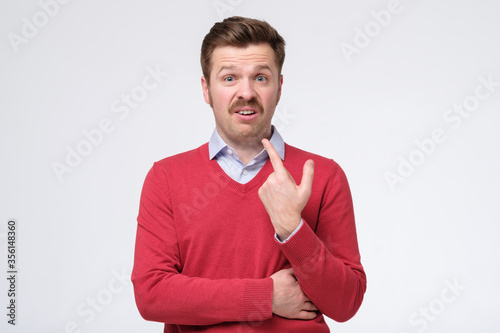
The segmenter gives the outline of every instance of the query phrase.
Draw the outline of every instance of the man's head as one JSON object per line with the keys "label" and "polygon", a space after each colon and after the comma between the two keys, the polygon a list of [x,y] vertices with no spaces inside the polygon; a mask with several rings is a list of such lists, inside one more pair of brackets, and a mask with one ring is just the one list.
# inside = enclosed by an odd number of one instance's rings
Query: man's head
{"label": "man's head", "polygon": [[233,16],[216,23],[205,37],[202,44],[201,53],[201,65],[203,74],[208,84],[210,83],[210,75],[212,67],[212,56],[213,52],[217,47],[230,46],[244,48],[250,45],[264,44],[268,44],[274,52],[277,67],[280,75],[285,59],[285,41],[273,27],[265,21],[237,16]]}
{"label": "man's head", "polygon": [[281,71],[284,60],[284,40],[268,23],[257,20],[239,17],[232,17],[215,24],[205,38],[202,45],[201,60],[203,73],[202,84],[205,101],[211,105],[214,113],[217,129],[224,141],[235,148],[239,146],[258,146],[263,138],[269,138],[271,134],[271,120],[281,95],[282,78]]}

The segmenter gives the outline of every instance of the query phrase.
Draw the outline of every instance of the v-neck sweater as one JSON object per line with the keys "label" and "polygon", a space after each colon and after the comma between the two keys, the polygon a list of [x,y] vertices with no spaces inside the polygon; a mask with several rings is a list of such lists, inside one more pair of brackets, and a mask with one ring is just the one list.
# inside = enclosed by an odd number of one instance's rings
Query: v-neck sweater
{"label": "v-neck sweater", "polygon": [[[286,332],[330,332],[322,314],[341,322],[350,319],[360,307],[366,287],[366,276],[360,261],[351,195],[345,174],[337,163],[330,159],[306,152],[286,144],[284,166],[296,181],[300,182],[305,161],[312,158],[316,164],[311,196],[302,213],[303,225],[286,243],[275,241],[273,226],[258,195],[258,190],[274,170],[269,160],[249,183],[241,184],[230,178],[215,161],[209,159],[208,143],[196,149],[166,158],[154,164],[145,179],[140,202],[134,264],[132,278],[138,310],[145,319],[165,323],[165,332],[190,332],[202,330],[209,332],[271,332],[276,330]],[[321,312],[314,320],[290,320],[272,314],[273,280],[269,277],[278,270],[292,267],[302,290]]]}

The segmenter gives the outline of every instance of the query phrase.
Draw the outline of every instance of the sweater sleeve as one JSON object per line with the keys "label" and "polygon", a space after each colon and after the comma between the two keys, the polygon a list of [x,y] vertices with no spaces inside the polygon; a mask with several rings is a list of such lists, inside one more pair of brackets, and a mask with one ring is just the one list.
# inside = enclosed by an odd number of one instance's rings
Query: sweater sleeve
{"label": "sweater sleeve", "polygon": [[166,175],[155,165],[147,175],[142,191],[139,211],[132,279],[137,306],[144,319],[172,324],[187,325],[209,325],[225,322],[250,321],[262,321],[272,317],[272,279],[213,279],[185,276],[182,272],[182,265],[175,225],[175,219],[168,190]]}
{"label": "sweater sleeve", "polygon": [[336,321],[343,322],[353,317],[361,305],[366,287],[366,276],[360,261],[351,194],[346,176],[340,167],[334,162],[334,170],[323,193],[316,229],[314,232],[308,223],[304,223],[294,236],[280,245],[283,252],[291,264],[297,279],[303,291],[322,313]]}

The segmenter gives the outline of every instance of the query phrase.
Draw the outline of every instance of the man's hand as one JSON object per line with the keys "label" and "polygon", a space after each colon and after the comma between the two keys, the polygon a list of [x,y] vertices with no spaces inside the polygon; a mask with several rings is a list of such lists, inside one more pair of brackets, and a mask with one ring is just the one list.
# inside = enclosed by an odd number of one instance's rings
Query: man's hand
{"label": "man's hand", "polygon": [[316,307],[306,296],[301,289],[297,280],[295,279],[292,268],[280,270],[272,275],[273,283],[273,304],[272,309],[273,313],[279,316],[291,319],[300,319],[307,320],[314,319],[318,314],[314,311],[319,311]]}
{"label": "man's hand", "polygon": [[312,183],[314,174],[314,162],[311,160],[306,161],[303,168],[303,174],[301,182],[298,186],[283,164],[281,159],[269,140],[263,138],[262,142],[268,154],[273,167],[274,171],[260,188],[258,192],[260,198],[263,203],[270,218],[276,233],[281,240],[285,240],[297,227],[300,223],[301,219],[301,213],[311,194]]}

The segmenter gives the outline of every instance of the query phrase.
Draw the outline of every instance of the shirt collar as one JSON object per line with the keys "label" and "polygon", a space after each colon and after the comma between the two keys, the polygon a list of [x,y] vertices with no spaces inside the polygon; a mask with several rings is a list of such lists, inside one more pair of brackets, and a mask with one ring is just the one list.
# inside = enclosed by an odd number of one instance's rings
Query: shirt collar
{"label": "shirt collar", "polygon": [[[228,146],[220,136],[216,128],[214,130],[208,144],[209,152],[209,158],[212,159],[223,149]],[[271,137],[270,141],[275,149],[282,160],[284,160],[285,156],[285,147],[283,139],[276,128],[276,127],[272,126],[273,133]],[[260,154],[265,154],[267,159],[267,153],[264,148],[257,156],[262,155]]]}

